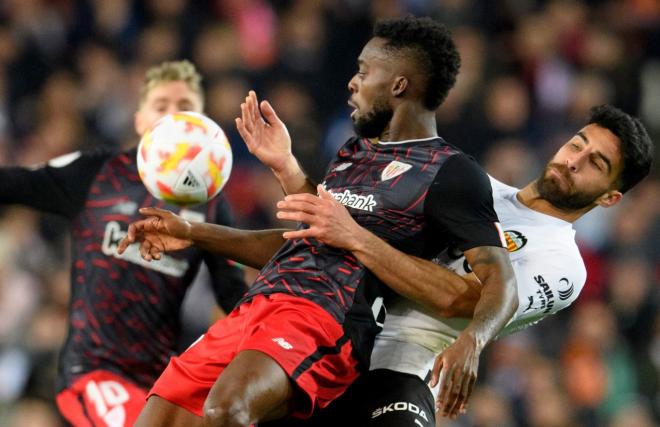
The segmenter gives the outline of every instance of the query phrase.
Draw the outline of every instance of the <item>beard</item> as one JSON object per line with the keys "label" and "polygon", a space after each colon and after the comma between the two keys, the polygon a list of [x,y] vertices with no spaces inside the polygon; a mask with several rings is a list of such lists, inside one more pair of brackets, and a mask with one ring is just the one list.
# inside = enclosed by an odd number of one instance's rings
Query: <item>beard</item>
{"label": "beard", "polygon": [[[564,211],[574,211],[581,210],[593,204],[603,192],[591,193],[576,191],[568,169],[565,165],[548,163],[541,176],[537,179],[536,184],[537,189],[541,198],[547,201],[557,208]],[[547,177],[549,170],[554,167],[569,185],[567,190],[562,189],[560,183],[552,178]]]}
{"label": "beard", "polygon": [[356,134],[361,137],[368,138],[377,138],[381,136],[391,121],[393,114],[393,110],[387,103],[383,95],[375,100],[371,111],[359,117],[353,119],[353,124]]}

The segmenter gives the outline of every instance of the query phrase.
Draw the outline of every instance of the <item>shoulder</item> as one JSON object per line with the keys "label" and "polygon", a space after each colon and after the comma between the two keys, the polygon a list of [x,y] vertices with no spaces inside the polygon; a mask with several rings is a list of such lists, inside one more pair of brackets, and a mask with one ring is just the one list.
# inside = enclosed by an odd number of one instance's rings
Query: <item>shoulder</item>
{"label": "shoulder", "polygon": [[521,189],[506,184],[493,177],[489,174],[488,176],[494,197],[502,197],[509,194],[513,193],[517,193]]}
{"label": "shoulder", "polygon": [[478,163],[471,157],[459,151],[458,153],[451,155],[445,160],[439,169],[431,185],[431,192],[439,193],[453,197],[459,196],[474,199],[485,197],[492,203],[492,190],[490,181],[488,176]]}

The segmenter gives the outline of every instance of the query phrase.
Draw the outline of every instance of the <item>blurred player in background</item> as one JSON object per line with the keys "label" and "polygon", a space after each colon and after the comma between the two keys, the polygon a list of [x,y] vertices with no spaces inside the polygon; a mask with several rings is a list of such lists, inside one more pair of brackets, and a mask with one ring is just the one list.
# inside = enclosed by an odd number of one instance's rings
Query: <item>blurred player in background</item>
{"label": "blurred player in background", "polygon": [[[472,319],[446,355],[450,370],[457,373],[448,380],[451,387],[462,387],[472,380],[481,350],[509,320],[517,305],[512,273],[492,205],[490,182],[477,163],[437,136],[435,111],[454,84],[459,65],[459,55],[446,28],[430,19],[410,17],[377,23],[372,40],[368,41],[358,59],[359,70],[349,83],[354,126],[360,137],[349,138],[329,167],[323,184],[347,205],[356,221],[404,252],[429,259],[453,243],[463,251],[485,287]],[[244,426],[289,414],[304,418],[342,394],[368,360],[383,302],[381,283],[347,252],[333,248],[316,239],[295,238],[288,240],[263,269],[241,304],[226,318],[216,323],[200,340],[179,357],[173,359],[154,386],[137,425],[197,425]],[[250,150],[277,139],[290,147],[288,132],[269,104],[261,104],[269,127],[261,118],[255,94],[251,92],[237,125]],[[214,248],[217,237],[214,228],[204,224],[195,240]],[[283,178],[287,193],[310,185],[298,170],[295,177]],[[279,173],[284,165],[274,165],[260,157],[262,161]],[[243,237],[239,231],[228,240],[233,245]],[[135,236],[130,234],[120,246],[120,253]],[[147,242],[141,249],[147,258],[150,251]]]}
{"label": "blurred player in background", "polygon": [[[229,207],[222,195],[207,204],[183,209],[154,199],[142,184],[136,169],[136,151],[134,147],[124,152],[97,151],[73,153],[56,158],[37,168],[8,167],[0,169],[0,203],[23,205],[68,218],[71,222],[72,239],[71,300],[69,311],[69,333],[59,358],[56,404],[64,418],[74,426],[132,426],[145,402],[146,392],[176,352],[180,329],[180,310],[186,291],[194,279],[202,261],[209,267],[216,299],[224,310],[230,311],[246,289],[241,270],[224,258],[193,248],[167,257],[158,263],[145,263],[135,247],[118,257],[115,248],[124,235],[128,223],[137,220],[140,206],[156,205],[177,211],[183,217],[193,221],[206,221],[230,225]],[[189,61],[163,62],[147,71],[134,123],[137,134],[141,135],[164,115],[186,110],[202,112],[204,103],[200,76]]]}

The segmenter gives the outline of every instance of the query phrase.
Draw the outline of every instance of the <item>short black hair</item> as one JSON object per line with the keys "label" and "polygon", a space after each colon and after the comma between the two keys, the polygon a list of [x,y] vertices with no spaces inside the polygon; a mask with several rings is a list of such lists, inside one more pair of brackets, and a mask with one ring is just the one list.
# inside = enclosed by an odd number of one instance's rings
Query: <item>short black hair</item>
{"label": "short black hair", "polygon": [[623,167],[618,179],[619,191],[623,194],[649,174],[653,160],[653,143],[641,121],[634,117],[611,105],[600,105],[592,108],[587,124],[596,124],[609,130],[617,136],[621,142],[621,150],[623,157]]}
{"label": "short black hair", "polygon": [[444,25],[427,17],[416,17],[411,15],[403,18],[378,21],[374,27],[373,36],[386,39],[386,49],[409,49],[427,78],[427,87],[422,102],[426,109],[435,110],[445,99],[450,89],[454,86],[460,66],[460,56],[449,31]]}

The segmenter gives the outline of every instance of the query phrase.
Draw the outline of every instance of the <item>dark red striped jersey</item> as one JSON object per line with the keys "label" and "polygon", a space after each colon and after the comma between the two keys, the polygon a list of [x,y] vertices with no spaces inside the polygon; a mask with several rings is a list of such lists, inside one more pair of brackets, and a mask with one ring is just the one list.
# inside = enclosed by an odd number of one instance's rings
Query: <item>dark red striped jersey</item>
{"label": "dark red striped jersey", "polygon": [[116,255],[116,247],[126,231],[129,223],[141,218],[139,207],[154,206],[172,210],[188,220],[230,224],[229,207],[221,195],[207,204],[184,209],[155,199],[147,192],[137,173],[135,149],[121,154],[105,152],[75,153],[52,160],[45,166],[37,169],[11,168],[0,169],[0,204],[18,203],[44,211],[62,215],[70,219],[72,236],[71,294],[68,336],[60,355],[57,391],[68,386],[76,377],[96,369],[103,369],[118,373],[146,388],[150,387],[175,352],[180,328],[180,308],[185,294],[203,260],[209,268],[216,297],[223,309],[230,311],[246,289],[241,269],[226,259],[192,248],[166,255],[159,261],[149,263],[141,259],[135,243],[122,256]]}
{"label": "dark red striped jersey", "polygon": [[[430,260],[451,243],[464,250],[480,246],[503,246],[494,209],[489,178],[476,162],[440,138],[433,138],[392,143],[382,142],[375,144],[366,139],[352,138],[339,151],[336,158],[330,164],[322,184],[337,200],[343,204],[358,223],[403,252]],[[340,322],[344,322],[347,312],[376,313],[382,301],[383,287],[379,280],[371,274],[348,252],[331,247],[312,239],[300,239],[287,242],[262,270],[243,301],[257,294],[287,293],[311,300],[323,307]]]}

